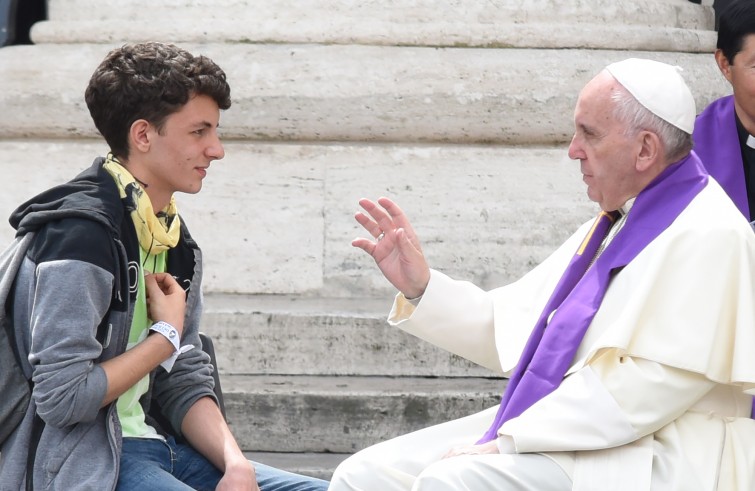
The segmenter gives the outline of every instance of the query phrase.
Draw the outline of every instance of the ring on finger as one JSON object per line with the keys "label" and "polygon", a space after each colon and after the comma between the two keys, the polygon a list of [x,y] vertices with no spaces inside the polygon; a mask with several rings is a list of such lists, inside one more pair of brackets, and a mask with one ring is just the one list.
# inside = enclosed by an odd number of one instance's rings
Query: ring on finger
{"label": "ring on finger", "polygon": [[382,230],[379,235],[376,238],[377,241],[381,241],[384,238],[385,234]]}

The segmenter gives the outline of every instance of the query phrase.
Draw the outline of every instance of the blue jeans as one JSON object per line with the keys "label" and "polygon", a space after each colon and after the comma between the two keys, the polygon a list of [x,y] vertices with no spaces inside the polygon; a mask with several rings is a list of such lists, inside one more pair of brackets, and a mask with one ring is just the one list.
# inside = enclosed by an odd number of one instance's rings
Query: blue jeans
{"label": "blue jeans", "polygon": [[[223,474],[207,460],[190,446],[178,443],[170,436],[167,441],[155,439],[124,438],[117,486],[116,491],[187,491],[191,490],[206,491],[214,491]],[[258,484],[261,491],[326,491],[329,484],[325,481],[284,471],[259,463],[254,463]]]}

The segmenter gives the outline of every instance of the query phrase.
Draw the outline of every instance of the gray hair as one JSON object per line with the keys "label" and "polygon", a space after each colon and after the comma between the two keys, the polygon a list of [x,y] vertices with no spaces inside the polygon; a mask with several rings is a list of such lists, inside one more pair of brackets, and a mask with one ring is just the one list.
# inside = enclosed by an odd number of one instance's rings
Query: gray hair
{"label": "gray hair", "polygon": [[666,158],[671,162],[678,160],[687,155],[693,149],[692,135],[691,135],[662,119],[643,106],[620,84],[611,94],[611,99],[614,103],[613,114],[616,119],[626,125],[625,135],[634,135],[641,131],[646,130],[656,134],[659,138],[664,148]]}

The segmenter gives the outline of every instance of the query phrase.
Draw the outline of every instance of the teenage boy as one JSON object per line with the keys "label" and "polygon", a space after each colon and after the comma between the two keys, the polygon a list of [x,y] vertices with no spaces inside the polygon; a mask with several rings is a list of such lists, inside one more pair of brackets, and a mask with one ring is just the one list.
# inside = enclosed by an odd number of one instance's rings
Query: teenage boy
{"label": "teenage boy", "polygon": [[240,450],[217,405],[208,356],[200,349],[199,326],[201,311],[202,254],[178,214],[174,192],[198,193],[212,161],[225,156],[217,131],[220,111],[231,106],[230,91],[225,74],[213,61],[168,44],[150,42],[113,49],[95,71],[86,90],[86,102],[95,124],[111,150],[71,181],[48,190],[20,206],[9,219],[17,230],[16,253],[23,256],[9,301],[17,347],[27,377],[34,381],[32,396],[25,418],[1,448],[0,490],[38,489],[159,490],[222,490],[303,491],[325,490],[327,483],[248,461]]}

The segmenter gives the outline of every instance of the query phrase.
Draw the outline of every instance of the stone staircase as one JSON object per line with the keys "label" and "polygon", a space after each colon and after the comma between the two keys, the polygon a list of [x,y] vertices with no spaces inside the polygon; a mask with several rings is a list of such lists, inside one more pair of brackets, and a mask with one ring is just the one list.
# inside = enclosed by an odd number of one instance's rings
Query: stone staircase
{"label": "stone staircase", "polygon": [[[106,150],[90,121],[82,96],[90,74],[110,48],[128,41],[167,40],[213,58],[227,72],[235,103],[221,118],[227,158],[213,164],[200,195],[179,197],[179,207],[206,256],[206,331],[214,339],[231,428],[252,459],[326,478],[343,457],[376,441],[489,407],[497,401],[504,382],[491,373],[384,324],[393,292],[366,255],[348,245],[361,232],[352,217],[360,197],[393,196],[412,218],[432,266],[490,289],[516,278],[540,261],[598,208],[588,201],[576,165],[565,156],[574,104],[581,86],[605,65],[635,55],[681,65],[700,108],[729,89],[712,60],[715,38],[712,9],[682,0],[516,0],[318,0],[181,0],[116,2],[112,0],[48,0],[49,20],[33,26],[34,45],[0,48],[0,163],[7,183],[0,199],[2,217],[30,195],[73,175]],[[0,235],[7,243],[13,234],[6,225]]]}

